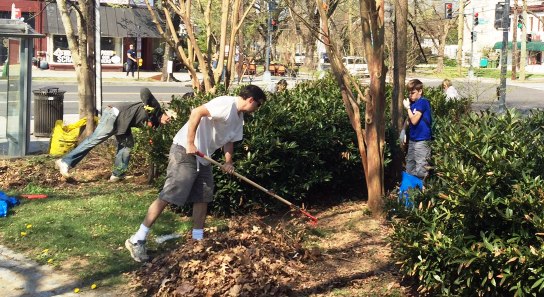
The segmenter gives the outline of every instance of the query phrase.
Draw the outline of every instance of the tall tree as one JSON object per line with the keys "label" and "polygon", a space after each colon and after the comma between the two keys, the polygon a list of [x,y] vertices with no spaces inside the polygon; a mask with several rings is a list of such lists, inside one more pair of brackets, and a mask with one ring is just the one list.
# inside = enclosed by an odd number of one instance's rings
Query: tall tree
{"label": "tall tree", "polygon": [[365,118],[364,141],[365,149],[360,149],[361,156],[366,164],[365,169],[365,173],[367,181],[369,209],[377,213],[381,213],[383,205],[384,185],[384,155],[385,133],[385,83],[387,68],[384,63],[385,44],[384,39],[384,0],[359,0],[360,8],[360,14],[363,31],[363,41],[370,74],[370,83],[369,90],[365,95]]}
{"label": "tall tree", "polygon": [[517,74],[516,74],[518,62],[518,58],[519,52],[517,46],[517,39],[518,23],[522,21],[522,20],[519,15],[519,8],[518,1],[514,0],[513,15],[513,23],[514,23],[512,35],[512,58],[511,73],[511,77],[512,81],[517,79]]}
{"label": "tall tree", "polygon": [[[340,88],[343,102],[349,119],[356,136],[368,191],[368,206],[376,215],[381,214],[383,205],[384,185],[384,159],[385,125],[384,119],[385,103],[385,81],[387,69],[384,63],[384,0],[359,0],[359,16],[362,27],[362,38],[370,74],[370,85],[365,95],[361,90],[359,84],[348,72],[342,62],[342,55],[336,38],[332,37],[330,22],[330,18],[338,4],[336,0],[316,0],[314,8],[318,11],[320,19],[320,27],[316,28],[302,16],[296,13],[295,2],[288,2],[289,6],[297,17],[312,33],[314,37],[324,44],[329,58],[332,72]],[[365,102],[364,127],[359,106],[361,102]]]}
{"label": "tall tree", "polygon": [[457,17],[450,19],[445,18],[443,5],[436,5],[435,3],[419,2],[415,5],[416,9],[415,15],[417,15],[420,20],[418,27],[424,32],[427,37],[429,37],[437,51],[437,66],[435,70],[438,73],[442,73],[444,66],[444,57],[446,42],[449,32],[453,27],[457,25]]}
{"label": "tall tree", "polygon": [[[408,33],[407,27],[408,9],[408,0],[394,0],[394,10],[395,20],[393,24],[393,60],[393,91],[391,105],[391,114],[392,128],[393,126],[398,134],[403,129],[403,104],[402,102],[404,98],[406,77]],[[400,172],[403,163],[402,154],[397,154],[393,156],[393,167],[396,172]]]}
{"label": "tall tree", "polygon": [[[297,30],[301,37],[305,55],[305,59],[304,64],[310,68],[315,68],[315,62],[313,59],[317,49],[316,42],[317,40],[316,35],[320,22],[320,17],[316,10],[316,5],[314,0],[296,0],[294,1],[288,0],[286,1],[291,12],[291,15],[294,16],[296,27],[300,30]],[[306,27],[308,30],[304,30],[300,27]]]}
{"label": "tall tree", "polygon": [[458,5],[458,23],[457,21],[458,29],[458,37],[457,58],[457,64],[458,74],[461,75],[463,58],[463,53],[462,48],[463,44],[464,26],[464,18],[465,0],[459,0]]}
{"label": "tall tree", "polygon": [[523,4],[522,12],[522,16],[524,27],[523,25],[522,34],[521,52],[520,65],[520,80],[524,81],[526,77],[525,76],[525,68],[527,60],[527,25],[526,27],[527,21],[527,0],[522,0],[522,6]]}
{"label": "tall tree", "polygon": [[[95,92],[95,82],[96,78],[95,65],[94,36],[95,31],[94,12],[95,0],[80,0],[74,1],[60,0],[56,0],[66,34],[68,45],[70,50],[78,84],[79,108],[79,112],[80,118],[87,118],[87,124],[83,136],[88,136],[94,131],[95,127],[94,116],[96,111]],[[70,17],[71,13],[75,15],[77,27],[74,31]]]}
{"label": "tall tree", "polygon": [[[208,0],[205,4],[199,0],[194,4],[192,0],[179,1],[171,0],[163,0],[161,16],[165,18],[164,24],[160,21],[160,17],[147,0],[144,0],[161,35],[176,51],[177,55],[185,65],[191,75],[193,88],[200,91],[215,92],[217,84],[225,70],[225,86],[229,86],[235,50],[234,42],[242,24],[253,7],[255,0],[245,3],[243,14],[239,17],[240,8],[243,4],[241,0],[221,0],[220,26],[218,50],[218,61],[216,69],[212,69],[211,61],[214,54],[211,12],[212,14],[212,0]],[[203,15],[205,32],[206,32],[204,45],[199,44],[199,37],[195,29],[193,10],[196,10]],[[171,16],[172,12],[180,17],[186,33],[184,41],[178,35]],[[199,81],[194,63],[194,58],[198,63],[198,67],[203,76],[203,82]],[[225,50],[228,46],[227,65],[224,65],[225,57]],[[182,40],[186,43],[187,47],[183,47]]]}

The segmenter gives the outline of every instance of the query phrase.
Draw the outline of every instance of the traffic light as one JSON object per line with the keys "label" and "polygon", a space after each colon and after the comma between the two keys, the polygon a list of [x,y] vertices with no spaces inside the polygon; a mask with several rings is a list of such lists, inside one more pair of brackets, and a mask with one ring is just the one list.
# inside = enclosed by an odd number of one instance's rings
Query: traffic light
{"label": "traffic light", "polygon": [[504,28],[508,28],[509,26],[509,24],[504,24],[503,26],[503,15],[505,11],[505,4],[503,3],[498,3],[497,2],[495,11],[495,15],[494,28],[498,30]]}
{"label": "traffic light", "polygon": [[453,4],[451,3],[445,3],[445,18],[448,19],[452,19],[453,17]]}
{"label": "traffic light", "polygon": [[474,16],[474,26],[477,26],[479,24],[478,13],[475,13]]}
{"label": "traffic light", "polygon": [[278,22],[277,20],[272,19],[271,21],[272,31],[276,31],[277,30]]}
{"label": "traffic light", "polygon": [[476,32],[472,31],[471,34],[471,42],[475,42],[477,37]]}
{"label": "traffic light", "polygon": [[522,17],[519,17],[518,15],[518,20],[517,27],[520,29],[524,28],[523,27],[523,21]]}

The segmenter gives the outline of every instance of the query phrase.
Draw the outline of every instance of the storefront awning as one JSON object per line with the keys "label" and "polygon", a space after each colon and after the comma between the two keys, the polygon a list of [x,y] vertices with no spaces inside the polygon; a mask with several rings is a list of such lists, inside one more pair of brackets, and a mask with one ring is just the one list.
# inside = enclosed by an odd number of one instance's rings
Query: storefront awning
{"label": "storefront awning", "polygon": [[[530,41],[532,42],[527,42],[527,47],[526,47],[528,51],[544,51],[544,42],[540,41]],[[493,45],[493,49],[502,49],[502,42],[496,42],[494,46]],[[512,42],[508,42],[508,49],[512,49]],[[517,48],[520,49],[521,49],[521,42],[517,42]]]}
{"label": "storefront awning", "polygon": [[[151,14],[147,8],[117,8],[102,6],[100,8],[100,15],[101,33],[102,37],[142,37],[159,38],[161,37],[155,25],[152,20]],[[46,24],[44,27],[44,33],[58,35],[66,35],[57,5],[53,3],[47,5],[46,10]],[[73,28],[76,30],[76,16],[74,11],[70,15]]]}

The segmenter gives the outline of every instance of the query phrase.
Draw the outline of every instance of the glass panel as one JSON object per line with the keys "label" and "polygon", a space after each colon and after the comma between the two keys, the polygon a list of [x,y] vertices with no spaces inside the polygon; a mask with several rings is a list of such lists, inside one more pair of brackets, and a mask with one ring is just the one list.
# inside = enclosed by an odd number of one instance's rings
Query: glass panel
{"label": "glass panel", "polygon": [[6,135],[9,144],[8,153],[10,156],[19,155],[24,145],[23,140],[22,113],[21,109],[19,87],[21,68],[21,57],[19,56],[21,39],[10,38],[8,41],[8,69],[7,92],[7,112]]}
{"label": "glass panel", "polygon": [[7,144],[6,133],[7,106],[8,102],[7,98],[8,94],[8,67],[9,63],[8,56],[8,38],[0,37],[0,65],[2,71],[0,77],[0,143],[1,150],[0,155],[4,155],[7,154]]}

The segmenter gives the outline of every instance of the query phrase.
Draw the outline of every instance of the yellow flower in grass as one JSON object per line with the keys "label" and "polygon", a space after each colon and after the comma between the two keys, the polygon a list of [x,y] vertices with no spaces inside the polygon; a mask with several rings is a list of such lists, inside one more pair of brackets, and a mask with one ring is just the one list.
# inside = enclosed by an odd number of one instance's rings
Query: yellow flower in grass
{"label": "yellow flower in grass", "polygon": [[23,231],[21,232],[20,233],[21,237],[25,237],[27,234],[27,233]]}
{"label": "yellow flower in grass", "polygon": [[74,291],[74,293],[79,293],[80,291],[80,289],[79,288],[75,288]]}
{"label": "yellow flower in grass", "polygon": [[91,290],[92,288],[93,290],[97,288],[97,286],[94,282],[91,286]]}
{"label": "yellow flower in grass", "polygon": [[32,224],[26,224],[26,229],[31,229],[32,228]]}
{"label": "yellow flower in grass", "polygon": [[53,260],[51,257],[50,259],[48,259],[47,263],[50,264],[54,261]]}

